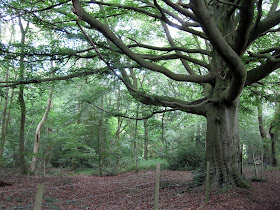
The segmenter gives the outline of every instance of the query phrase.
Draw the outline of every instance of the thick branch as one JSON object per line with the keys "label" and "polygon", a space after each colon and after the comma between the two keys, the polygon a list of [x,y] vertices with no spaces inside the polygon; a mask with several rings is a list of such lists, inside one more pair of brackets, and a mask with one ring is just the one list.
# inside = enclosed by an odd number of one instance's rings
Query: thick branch
{"label": "thick branch", "polygon": [[233,6],[236,8],[240,8],[238,4],[234,3],[221,0],[215,0],[218,2],[222,4]]}
{"label": "thick branch", "polygon": [[271,47],[273,48],[269,48],[259,52],[257,53],[260,54],[268,53],[278,50],[276,51],[280,52],[280,47]]}
{"label": "thick branch", "polygon": [[111,6],[117,8],[125,9],[134,11],[140,13],[147,15],[154,18],[159,19],[161,18],[161,16],[150,12],[144,9],[138,7],[130,6],[121,5],[121,4],[108,3],[97,1],[89,1],[85,3],[93,3],[106,6]]}
{"label": "thick branch", "polygon": [[[177,29],[185,31],[191,33],[200,37],[206,39],[205,35],[199,31],[194,30],[188,27],[191,26],[197,26],[197,23],[185,23],[181,21],[179,17],[177,17],[173,14],[168,11],[163,9],[158,5],[156,1],[154,1],[155,3],[155,5],[149,4],[149,7],[153,7],[158,9],[159,10],[161,15],[155,14],[148,11],[144,9],[138,7],[121,5],[122,4],[106,3],[95,1],[90,1],[86,3],[93,3],[110,6],[119,8],[124,9],[131,10],[136,12],[141,13],[153,18],[164,21],[164,22],[170,26],[177,28]],[[179,21],[182,25],[180,25],[176,23],[171,21],[166,17],[165,13]],[[179,8],[181,7],[177,6],[175,7]]]}
{"label": "thick branch", "polygon": [[274,62],[268,61],[268,62],[257,67],[247,72],[249,73],[247,73],[246,86],[247,86],[259,81],[267,76],[272,72],[279,68],[280,68],[280,64]]}
{"label": "thick branch", "polygon": [[227,12],[228,12],[228,17],[230,17],[234,12],[237,8],[240,8],[239,5],[241,1],[242,0],[235,0],[233,4],[235,5],[233,5],[229,8]]}
{"label": "thick branch", "polygon": [[95,18],[89,14],[82,8],[79,0],[72,0],[75,14],[85,21],[89,24],[91,25],[91,27],[99,31],[108,39],[118,47],[123,53],[143,67],[150,70],[161,73],[170,78],[171,79],[179,81],[187,81],[201,83],[201,82],[206,83],[212,82],[213,78],[212,76],[198,76],[200,77],[189,75],[183,75],[181,74],[179,75],[169,70],[163,66],[160,66],[154,63],[146,61],[146,60],[140,57],[129,49],[129,47],[124,44],[122,40],[117,37],[110,29],[108,26],[102,23]]}
{"label": "thick branch", "polygon": [[168,55],[162,55],[156,56],[142,55],[138,55],[141,56],[146,59],[147,59],[154,61],[163,60],[180,59],[178,58],[183,59],[189,61],[195,64],[197,64],[204,67],[208,69],[210,68],[208,64],[203,62],[203,61],[196,59],[190,57],[182,54],[172,54]]}
{"label": "thick branch", "polygon": [[[10,4],[5,4],[6,6],[7,7],[11,8],[17,11],[23,11],[25,13],[32,13],[30,14],[34,13],[46,11],[62,5],[67,3],[71,1],[72,0],[68,0],[63,2],[62,2],[48,6],[48,7],[42,9],[30,10],[23,9],[17,8],[13,6]],[[32,4],[34,4],[33,2]]]}
{"label": "thick branch", "polygon": [[273,63],[280,63],[280,59],[278,55],[278,58],[273,56],[269,54],[254,53],[250,53],[250,56],[258,58],[264,58],[268,60]]}
{"label": "thick branch", "polygon": [[257,27],[260,21],[263,14],[262,8],[262,4],[263,2],[262,1],[264,0],[258,0],[257,7],[257,12],[258,10],[257,15],[257,16],[254,27]]}
{"label": "thick branch", "polygon": [[[182,100],[167,96],[162,96],[150,95],[143,91],[132,90],[128,88],[129,93],[138,101],[139,101],[144,104],[149,105],[151,105],[169,107],[179,110],[195,114],[197,114],[205,116],[206,112],[205,111],[204,106],[198,106],[196,105],[200,104],[208,99],[207,98],[203,98],[195,101],[190,102],[186,102]],[[132,85],[127,74],[125,70],[121,69],[119,69],[125,81],[131,85]],[[201,104],[204,105],[206,104]]]}
{"label": "thick branch", "polygon": [[137,44],[132,44],[127,46],[130,48],[136,47],[140,47],[153,50],[160,51],[168,51],[166,52],[174,51],[178,51],[185,52],[190,54],[194,53],[203,54],[208,56],[212,56],[211,55],[210,51],[202,49],[190,49],[183,47],[174,46],[168,47],[160,47],[148,45],[140,43],[137,42]]}
{"label": "thick branch", "polygon": [[[234,45],[233,44],[234,48],[238,55],[241,55],[247,47],[247,43],[249,38],[249,35],[253,21],[254,13],[254,6],[255,0],[242,0],[240,4],[240,19],[239,24],[237,29],[237,33]],[[254,26],[257,27],[257,26],[258,25]]]}
{"label": "thick branch", "polygon": [[[163,21],[162,24],[162,25],[164,29],[167,39],[169,43],[172,47],[176,47],[176,45],[173,39],[167,26]],[[190,75],[195,75],[195,73],[186,60],[182,58],[180,58],[181,62]],[[176,54],[179,55],[183,55],[181,51],[177,50],[175,50]]]}
{"label": "thick branch", "polygon": [[178,109],[169,109],[154,111],[150,114],[146,116],[144,116],[140,118],[131,117],[121,113],[117,113],[113,111],[108,111],[101,108],[88,100],[84,100],[84,102],[86,102],[92,105],[96,108],[109,114],[115,117],[120,117],[133,120],[144,120],[148,119],[152,117],[156,114],[166,113],[167,112],[175,111]]}
{"label": "thick branch", "polygon": [[232,82],[229,88],[225,94],[222,99],[228,102],[233,102],[240,94],[244,86],[246,78],[246,70],[240,58],[236,53],[229,45],[220,32],[211,14],[207,8],[204,0],[191,0],[192,9],[197,17],[198,17],[203,29],[209,38],[209,39],[213,46],[219,53],[223,59],[227,64],[229,68],[233,74]]}
{"label": "thick branch", "polygon": [[275,11],[276,12],[279,2],[279,0],[273,0],[272,6],[270,8],[270,12],[269,10],[268,16],[272,15]]}
{"label": "thick branch", "polygon": [[31,79],[24,81],[10,81],[11,84],[0,85],[0,88],[7,87],[15,87],[21,84],[28,84],[39,83],[52,81],[65,80],[66,80],[78,77],[90,75],[94,75],[95,74],[107,72],[109,70],[106,68],[101,68],[93,71],[85,72],[81,72],[70,75],[57,77],[45,78],[40,79],[42,78]]}
{"label": "thick branch", "polygon": [[272,28],[280,23],[280,10],[278,10],[263,20],[259,22],[258,27],[255,27],[250,33],[249,41],[248,42],[247,46],[249,46],[252,42],[258,38],[263,34],[270,30]]}
{"label": "thick branch", "polygon": [[171,7],[175,10],[179,12],[187,17],[191,18],[193,21],[197,21],[197,20],[194,14],[192,13],[188,10],[184,8],[177,4],[174,4],[172,1],[168,0],[163,0],[167,5]]}
{"label": "thick branch", "polygon": [[180,104],[176,102],[172,102],[164,101],[164,103],[165,103],[172,107],[174,106],[175,107],[179,107],[185,109],[199,108],[206,105],[207,104],[211,102],[212,101],[208,99],[198,104],[193,104],[189,105],[188,103],[188,105]]}

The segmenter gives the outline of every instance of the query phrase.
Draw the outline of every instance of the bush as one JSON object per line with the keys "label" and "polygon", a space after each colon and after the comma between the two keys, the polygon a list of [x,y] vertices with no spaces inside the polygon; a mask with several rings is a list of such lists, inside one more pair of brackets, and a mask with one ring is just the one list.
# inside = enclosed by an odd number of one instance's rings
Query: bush
{"label": "bush", "polygon": [[197,169],[203,164],[205,157],[205,149],[200,145],[194,144],[196,143],[188,143],[183,145],[179,145],[177,150],[175,154],[174,153],[170,155],[169,155],[168,159],[169,163],[169,168],[172,170],[193,170]]}
{"label": "bush", "polygon": [[[169,166],[168,162],[164,159],[163,159],[157,158],[159,159],[153,159],[143,160],[145,159],[139,160],[138,165],[138,170],[152,170],[156,169],[156,164],[159,163],[160,163],[160,167],[161,169],[165,169],[169,168]],[[134,163],[127,167],[126,169],[127,171],[131,171],[136,170],[135,161]]]}

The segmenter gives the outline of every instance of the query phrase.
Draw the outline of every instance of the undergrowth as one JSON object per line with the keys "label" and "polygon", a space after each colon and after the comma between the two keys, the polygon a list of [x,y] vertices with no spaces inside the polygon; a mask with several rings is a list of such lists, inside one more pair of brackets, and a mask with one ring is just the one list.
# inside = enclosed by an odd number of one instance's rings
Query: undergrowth
{"label": "undergrowth", "polygon": [[168,160],[162,159],[151,159],[147,160],[140,160],[138,163],[137,169],[136,166],[136,164],[131,165],[126,168],[125,170],[128,171],[135,171],[136,169],[138,170],[152,170],[156,168],[156,164],[158,163],[160,164],[160,168],[163,169],[167,169],[169,166],[168,162],[166,161]]}

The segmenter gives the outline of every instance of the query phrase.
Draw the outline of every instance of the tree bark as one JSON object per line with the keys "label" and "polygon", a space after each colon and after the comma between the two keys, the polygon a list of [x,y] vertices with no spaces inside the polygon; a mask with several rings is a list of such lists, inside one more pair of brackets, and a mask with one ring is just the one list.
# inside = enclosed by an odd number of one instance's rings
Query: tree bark
{"label": "tree bark", "polygon": [[[24,155],[25,153],[25,145],[24,147],[25,141],[25,131],[26,111],[26,107],[24,99],[24,86],[22,83],[19,87],[19,93],[18,98],[20,106],[20,110],[21,114],[20,121],[19,141],[19,163],[20,170],[22,174],[26,174],[27,173],[27,169]],[[25,48],[25,44],[26,34],[29,27],[29,21],[26,26],[25,30],[22,24],[21,18],[19,16],[19,23],[21,34],[21,48],[19,73],[19,78],[23,80],[24,76],[24,72],[25,68],[24,63],[25,51],[24,53]]]}
{"label": "tree bark", "polygon": [[265,162],[270,162],[269,160],[271,159],[272,161],[272,158],[270,158],[269,149],[267,143],[266,145],[267,137],[267,133],[264,127],[263,113],[262,106],[261,100],[258,105],[258,115],[259,129],[261,137],[263,141],[264,157]]}
{"label": "tree bark", "polygon": [[261,102],[259,102],[258,109],[258,116],[259,128],[260,134],[263,139],[267,138],[267,136],[266,132],[264,128],[263,115],[262,110],[262,106]]}
{"label": "tree bark", "polygon": [[103,176],[103,170],[102,170],[104,159],[104,147],[103,124],[103,119],[104,113],[103,109],[104,104],[103,106],[104,99],[102,94],[101,96],[101,109],[102,109],[100,113],[99,123],[98,128],[98,153],[99,157],[98,159],[99,175],[102,176]]}
{"label": "tree bark", "polygon": [[[248,70],[241,59],[252,43],[279,23],[280,13],[273,5],[272,16],[264,17],[258,5],[262,4],[262,1],[247,0],[235,1],[217,1],[189,0],[188,10],[171,1],[164,0],[167,10],[155,1],[148,1],[147,5],[159,9],[157,14],[148,12],[137,7],[131,9],[175,27],[183,32],[187,32],[198,36],[211,44],[208,63],[206,65],[201,59],[197,61],[185,55],[182,57],[183,50],[176,49],[166,29],[167,40],[176,54],[172,58],[181,59],[182,66],[187,70],[188,74],[177,73],[173,67],[168,68],[161,63],[155,62],[159,57],[153,59],[145,54],[136,53],[127,45],[108,27],[81,7],[80,0],[72,0],[74,13],[82,20],[88,23],[94,29],[100,32],[109,40],[124,54],[143,68],[163,75],[175,81],[194,82],[204,87],[204,97],[191,102],[167,96],[148,95],[148,91],[144,93],[134,88],[131,81],[126,72],[121,70],[122,80],[133,97],[144,104],[174,108],[185,112],[202,115],[207,118],[206,157],[218,178],[217,181],[221,184],[231,183],[238,186],[242,184],[241,174],[239,169],[240,157],[238,122],[238,115],[239,97],[245,86],[249,85],[264,78],[280,66],[276,60],[279,50],[274,50],[270,59],[253,69]],[[193,70],[187,61],[197,65],[201,68],[202,76]],[[201,27],[197,31],[190,30],[192,23]],[[180,18],[176,18],[176,15],[170,15],[174,10],[180,14]],[[171,21],[170,16],[178,20],[178,25]],[[139,47],[140,39],[135,41]],[[153,46],[149,49],[158,49]],[[183,18],[191,20],[186,22]],[[272,4],[277,5],[278,1]]]}
{"label": "tree bark", "polygon": [[144,121],[144,159],[147,160],[148,158],[148,143],[149,139],[148,132],[148,121],[146,118]]}
{"label": "tree bark", "polygon": [[271,140],[271,151],[272,165],[273,167],[277,167],[278,166],[278,162],[276,154],[276,140],[275,135]]}
{"label": "tree bark", "polygon": [[[13,102],[14,93],[14,89],[13,88],[11,94],[10,99],[9,106],[6,120],[4,121],[6,121],[4,129],[5,133],[4,131],[5,134],[3,134],[3,129],[2,132],[2,136],[0,150],[2,151],[0,151],[0,167],[1,169],[1,164],[4,164],[2,163],[4,162],[1,163],[1,161],[2,161],[4,161],[3,158],[4,150],[6,139],[6,134],[8,129],[9,121],[10,121],[11,109]],[[1,160],[1,157],[3,159]],[[16,77],[15,78],[16,80]]]}
{"label": "tree bark", "polygon": [[41,120],[37,126],[36,132],[35,135],[34,143],[33,148],[33,155],[30,169],[34,174],[36,171],[36,165],[38,157],[36,156],[38,156],[40,141],[41,130],[43,126],[46,121],[51,107],[52,99],[53,89],[53,85],[52,85],[50,90],[49,97],[47,102],[47,106],[44,114]]}
{"label": "tree bark", "polygon": [[25,152],[25,145],[24,147],[25,141],[25,128],[26,112],[26,108],[24,98],[24,86],[22,85],[20,85],[19,91],[19,95],[18,99],[19,99],[21,115],[20,120],[20,127],[19,144],[19,166],[22,174],[26,174],[27,172],[27,171],[24,154]]}
{"label": "tree bark", "polygon": [[240,151],[239,138],[238,115],[238,102],[230,105],[220,104],[211,104],[208,106],[207,121],[206,146],[206,161],[210,161],[211,164],[212,176],[211,180],[221,185],[228,183],[237,186],[242,186],[243,183],[241,173],[240,174],[241,168]]}
{"label": "tree bark", "polygon": [[271,160],[272,166],[277,167],[278,163],[276,153],[276,145],[277,133],[274,131],[275,127],[273,124],[273,122],[270,127],[269,132],[271,139]]}
{"label": "tree bark", "polygon": [[[120,135],[122,120],[120,116],[118,116],[117,119],[117,124],[116,139],[117,143],[119,143]],[[120,107],[121,109],[120,100],[120,94],[121,96],[120,85],[118,88],[117,103],[117,112],[120,113]]]}
{"label": "tree bark", "polygon": [[[6,116],[8,103],[9,93],[9,88],[6,88],[6,94],[4,106],[3,110],[2,127],[1,139],[0,146],[0,168],[2,168],[3,164],[3,158],[4,148],[6,140],[6,124],[9,122],[6,122],[7,118]],[[6,75],[6,81],[8,81],[9,76],[9,72],[7,68]]]}

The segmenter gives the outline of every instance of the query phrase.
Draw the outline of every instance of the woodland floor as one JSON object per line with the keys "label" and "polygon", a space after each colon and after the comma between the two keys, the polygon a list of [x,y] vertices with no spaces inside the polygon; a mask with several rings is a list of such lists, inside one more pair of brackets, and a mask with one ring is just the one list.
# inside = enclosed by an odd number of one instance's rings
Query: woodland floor
{"label": "woodland floor", "polygon": [[[0,209],[32,209],[33,206],[37,183],[44,181],[45,187],[44,194],[43,209],[101,209],[153,209],[153,202],[155,171],[145,171],[124,173],[116,176],[99,177],[82,175],[76,176],[55,176],[45,178],[32,176],[20,177],[5,172],[0,173],[0,180],[14,183],[10,186],[4,186],[0,187]],[[266,182],[251,182],[253,189],[229,189],[225,190],[217,189],[212,190],[210,196],[210,201],[205,204],[203,188],[198,188],[186,193],[186,183],[191,180],[193,175],[189,172],[183,171],[173,171],[165,170],[161,172],[160,205],[160,209],[202,209],[211,210],[215,209],[219,210],[232,209],[269,210],[280,210],[280,172],[278,169],[266,171],[264,175]]]}

